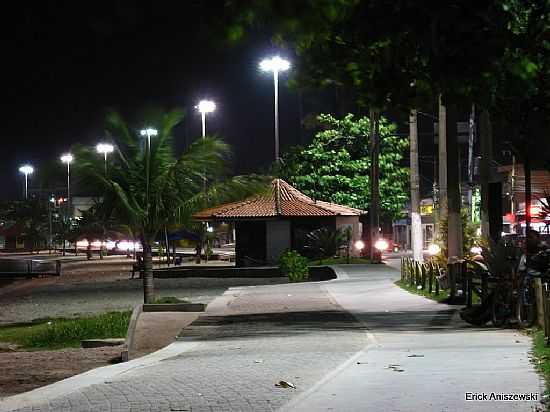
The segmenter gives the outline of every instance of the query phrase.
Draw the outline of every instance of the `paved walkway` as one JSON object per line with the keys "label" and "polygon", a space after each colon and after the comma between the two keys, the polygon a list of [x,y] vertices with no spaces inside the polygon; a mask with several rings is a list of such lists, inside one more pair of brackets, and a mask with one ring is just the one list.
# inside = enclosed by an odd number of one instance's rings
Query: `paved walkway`
{"label": "paved walkway", "polygon": [[[513,331],[475,330],[458,321],[453,309],[404,292],[392,284],[398,272],[384,266],[356,266],[343,270],[341,280],[330,282],[232,288],[211,303],[206,313],[180,335],[179,341],[151,357],[97,370],[90,374],[0,402],[0,411],[267,411],[279,409],[309,411],[397,411],[530,410],[534,404],[527,402],[465,402],[465,392],[540,392],[541,383],[527,359],[531,341]],[[292,382],[297,389],[275,387],[280,380]]]}

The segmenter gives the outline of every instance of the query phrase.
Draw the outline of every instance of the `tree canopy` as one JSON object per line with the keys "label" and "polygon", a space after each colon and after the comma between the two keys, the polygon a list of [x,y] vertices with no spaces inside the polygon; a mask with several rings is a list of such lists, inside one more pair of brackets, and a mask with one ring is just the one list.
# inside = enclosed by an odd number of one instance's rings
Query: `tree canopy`
{"label": "tree canopy", "polygon": [[[342,119],[338,119],[329,114],[322,114],[317,117],[322,129],[316,134],[311,144],[303,147],[295,147],[283,156],[283,164],[280,170],[280,176],[312,198],[341,204],[365,210],[370,207],[369,174],[371,162],[369,150],[370,122],[368,117],[356,118],[353,114],[349,114]],[[401,164],[408,147],[408,138],[396,134],[396,125],[383,118],[380,122],[381,147],[380,160],[380,187],[381,209],[384,216],[391,218],[397,217],[402,211],[407,197],[408,169]]]}

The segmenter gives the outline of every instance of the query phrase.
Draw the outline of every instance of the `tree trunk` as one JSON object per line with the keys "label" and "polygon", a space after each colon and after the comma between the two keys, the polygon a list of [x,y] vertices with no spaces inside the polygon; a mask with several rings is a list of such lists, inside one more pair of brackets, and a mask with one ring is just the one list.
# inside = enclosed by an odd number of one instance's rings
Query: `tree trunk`
{"label": "tree trunk", "polygon": [[457,108],[454,106],[449,109],[449,120],[447,130],[446,142],[447,154],[447,211],[448,229],[447,240],[448,258],[454,257],[459,258],[463,257],[462,244],[462,232],[460,179],[458,159],[457,125]]}
{"label": "tree trunk", "polygon": [[379,237],[379,209],[380,205],[379,186],[379,157],[380,153],[379,130],[379,119],[380,113],[376,110],[370,110],[371,142],[371,164],[370,187],[371,196],[370,213],[370,243],[371,259],[373,263],[379,263],[381,259],[380,252],[375,248],[375,244]]}
{"label": "tree trunk", "polygon": [[155,298],[154,289],[153,267],[151,246],[148,242],[142,241],[143,249],[143,262],[144,268],[143,279],[144,299],[144,303],[153,303]]}
{"label": "tree trunk", "polygon": [[492,130],[489,113],[487,110],[483,110],[480,116],[480,141],[481,149],[480,170],[481,192],[481,208],[480,206],[481,232],[483,239],[490,239],[489,198],[490,166],[492,154]]}

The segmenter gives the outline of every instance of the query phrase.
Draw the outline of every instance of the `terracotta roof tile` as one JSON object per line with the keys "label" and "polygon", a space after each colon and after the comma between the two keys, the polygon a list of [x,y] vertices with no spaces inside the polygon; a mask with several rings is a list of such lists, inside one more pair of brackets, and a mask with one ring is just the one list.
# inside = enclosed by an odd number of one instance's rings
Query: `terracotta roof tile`
{"label": "terracotta roof tile", "polygon": [[328,202],[319,201],[315,201],[298,190],[283,180],[279,179],[274,179],[271,184],[272,188],[271,193],[267,195],[253,197],[240,202],[236,202],[230,203],[204,210],[194,215],[195,220],[222,219],[227,220],[245,218],[263,218],[281,216],[291,217],[324,216],[355,216],[363,213],[361,210]]}

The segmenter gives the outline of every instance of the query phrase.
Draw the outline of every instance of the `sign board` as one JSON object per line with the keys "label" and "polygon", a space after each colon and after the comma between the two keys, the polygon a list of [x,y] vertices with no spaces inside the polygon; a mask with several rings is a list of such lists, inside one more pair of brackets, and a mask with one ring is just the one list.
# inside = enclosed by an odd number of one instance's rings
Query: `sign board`
{"label": "sign board", "polygon": [[421,215],[432,215],[433,213],[433,204],[423,204],[425,205],[420,205],[420,211]]}
{"label": "sign board", "polygon": [[[469,135],[469,122],[467,121],[465,122],[458,122],[456,123],[457,139],[458,143],[462,143],[464,144],[468,143]],[[434,122],[434,132],[435,142],[437,145],[438,141],[437,136],[438,136],[439,128],[438,122]]]}

